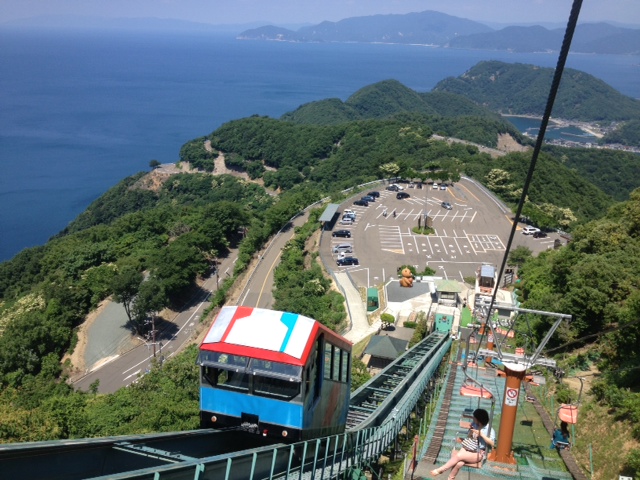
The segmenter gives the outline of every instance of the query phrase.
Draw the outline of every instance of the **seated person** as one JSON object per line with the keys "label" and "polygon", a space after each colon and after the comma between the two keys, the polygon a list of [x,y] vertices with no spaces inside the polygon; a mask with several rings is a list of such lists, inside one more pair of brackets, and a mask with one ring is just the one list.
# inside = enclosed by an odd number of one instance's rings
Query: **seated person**
{"label": "seated person", "polygon": [[570,447],[570,435],[567,422],[561,421],[560,428],[556,428],[553,433],[551,446],[550,447],[551,449],[556,448],[562,449]]}
{"label": "seated person", "polygon": [[495,446],[496,436],[493,428],[489,431],[488,425],[489,421],[489,415],[487,411],[483,409],[476,409],[473,413],[473,421],[469,432],[470,438],[477,439],[477,450],[470,450],[465,447],[466,442],[463,442],[463,447],[459,450],[454,450],[449,461],[442,466],[430,472],[432,476],[438,476],[451,468],[448,480],[454,480],[460,469],[466,465],[474,465],[480,463],[486,456],[487,448]]}

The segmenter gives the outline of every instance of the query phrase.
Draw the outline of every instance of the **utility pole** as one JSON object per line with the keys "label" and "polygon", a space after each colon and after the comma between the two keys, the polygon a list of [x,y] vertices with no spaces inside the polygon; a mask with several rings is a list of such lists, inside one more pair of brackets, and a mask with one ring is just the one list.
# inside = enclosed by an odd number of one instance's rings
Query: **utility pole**
{"label": "utility pole", "polygon": [[153,349],[153,353],[154,359],[156,356],[156,338],[155,319],[155,312],[152,312],[152,339]]}
{"label": "utility pole", "polygon": [[214,257],[214,264],[216,279],[216,292],[219,288],[219,272],[218,261],[217,257]]}

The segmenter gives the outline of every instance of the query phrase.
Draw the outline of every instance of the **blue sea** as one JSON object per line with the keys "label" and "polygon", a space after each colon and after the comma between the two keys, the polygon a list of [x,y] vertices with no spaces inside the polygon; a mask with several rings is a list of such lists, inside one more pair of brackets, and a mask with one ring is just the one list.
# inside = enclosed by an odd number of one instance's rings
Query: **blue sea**
{"label": "blue sea", "polygon": [[[553,67],[557,61],[557,54],[516,54],[501,52],[444,49],[421,46],[349,44],[303,44],[274,42],[240,41],[227,34],[140,34],[121,32],[98,33],[17,31],[0,28],[0,261],[8,260],[24,248],[43,244],[67,225],[93,201],[125,177],[148,168],[150,160],[177,162],[180,147],[191,139],[210,133],[225,122],[255,114],[277,117],[307,102],[333,97],[345,100],[358,89],[375,82],[394,78],[416,91],[430,91],[437,82],[449,76],[458,76],[482,60],[497,60]],[[627,95],[640,98],[640,58],[632,56],[571,55],[566,66],[592,74]]]}

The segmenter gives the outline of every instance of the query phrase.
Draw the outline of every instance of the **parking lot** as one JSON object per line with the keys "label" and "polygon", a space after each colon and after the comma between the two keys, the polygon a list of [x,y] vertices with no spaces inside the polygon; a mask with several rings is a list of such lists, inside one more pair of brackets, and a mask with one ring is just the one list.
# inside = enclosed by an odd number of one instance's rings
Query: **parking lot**
{"label": "parking lot", "polygon": [[[468,179],[463,179],[453,186],[447,186],[446,190],[434,189],[429,184],[422,188],[406,188],[407,184],[402,185],[409,198],[397,199],[397,192],[386,190],[384,185],[377,188],[381,196],[367,206],[352,205],[354,200],[359,200],[364,194],[356,196],[340,205],[339,212],[349,209],[355,212],[356,218],[352,225],[340,225],[340,214],[332,230],[349,230],[352,238],[333,238],[330,232],[324,232],[321,253],[327,264],[337,269],[348,269],[357,284],[366,287],[385,283],[391,277],[395,277],[397,268],[404,264],[414,265],[419,272],[428,266],[436,271],[436,275],[449,279],[462,280],[466,277],[473,277],[479,264],[488,263],[499,266],[505,253],[507,240],[512,226],[512,215],[491,195]],[[552,247],[557,234],[550,234],[546,239],[521,234],[523,225],[519,225],[512,248],[523,245],[531,249],[535,254]],[[336,266],[336,255],[331,252],[332,245],[346,242],[353,243],[353,253],[346,254],[358,258],[359,265]],[[415,235],[411,229],[424,224],[425,215],[431,220],[435,235]],[[450,202],[451,209],[443,208],[442,202]]]}

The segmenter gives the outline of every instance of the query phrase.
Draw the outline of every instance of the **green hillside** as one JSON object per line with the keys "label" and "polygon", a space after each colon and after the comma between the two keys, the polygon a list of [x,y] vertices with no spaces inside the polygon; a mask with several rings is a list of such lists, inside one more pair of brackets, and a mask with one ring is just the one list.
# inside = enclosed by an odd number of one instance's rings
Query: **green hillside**
{"label": "green hillside", "polygon": [[302,124],[333,125],[349,121],[369,119],[380,119],[387,118],[400,113],[419,113],[427,116],[438,115],[446,117],[464,115],[500,119],[499,115],[461,95],[444,92],[431,92],[419,93],[405,86],[396,80],[386,80],[364,87],[353,94],[344,102],[335,98],[322,100],[302,105],[295,110],[284,114],[280,119]]}
{"label": "green hillside", "polygon": [[477,104],[463,96],[446,92],[434,92],[418,93],[395,80],[387,80],[364,87],[353,94],[344,102],[336,98],[308,103],[291,112],[284,114],[281,119],[299,124],[320,125],[339,125],[349,121],[396,118],[401,117],[407,120],[420,122],[438,134],[458,138],[491,147],[496,147],[498,134],[508,133],[522,144],[530,143],[512,124],[490,110]]}
{"label": "green hillside", "polygon": [[[494,111],[506,114],[543,116],[552,80],[554,69],[522,64],[512,64],[496,61],[486,61],[479,63],[459,77],[445,79],[438,83],[434,90],[462,95]],[[640,101],[623,95],[602,81],[586,73],[572,69],[565,69],[562,80],[552,113],[554,117],[585,121],[625,121],[640,118]]]}

